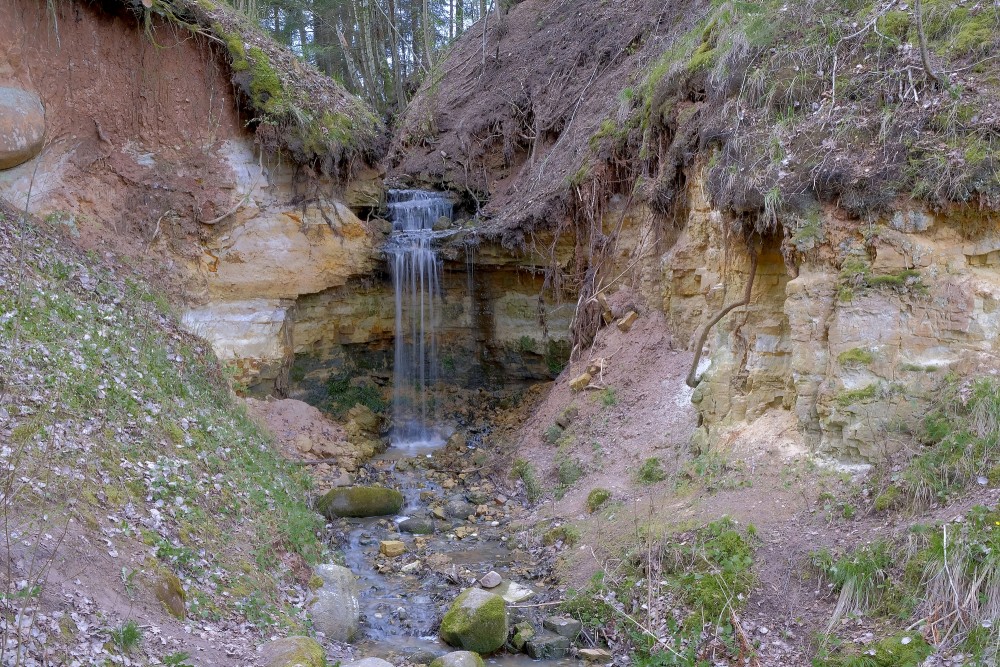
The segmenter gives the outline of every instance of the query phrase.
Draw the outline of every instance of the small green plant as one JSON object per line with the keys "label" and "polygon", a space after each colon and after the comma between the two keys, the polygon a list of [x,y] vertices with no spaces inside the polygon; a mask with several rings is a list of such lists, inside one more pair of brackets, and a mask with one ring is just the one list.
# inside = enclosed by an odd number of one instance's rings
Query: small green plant
{"label": "small green plant", "polygon": [[522,354],[534,353],[536,348],[536,341],[530,336],[524,335],[519,338],[517,342],[517,351]]}
{"label": "small green plant", "polygon": [[357,404],[363,405],[376,413],[383,413],[389,407],[378,388],[370,384],[353,384],[351,373],[343,373],[332,377],[327,382],[328,399],[326,407],[334,416],[341,419],[345,417],[348,411]]}
{"label": "small green plant", "polygon": [[889,571],[896,557],[889,543],[880,541],[855,549],[835,559],[827,549],[814,553],[811,558],[812,564],[832,582],[835,591],[840,593],[838,602],[829,624],[830,629],[847,614],[861,614],[878,605],[890,586]]}
{"label": "small green plant", "polygon": [[141,641],[142,633],[137,623],[133,620],[129,620],[119,628],[114,629],[109,632],[111,642],[120,653],[127,654],[136,649]]}
{"label": "small green plant", "polygon": [[610,499],[612,494],[609,490],[601,488],[595,488],[589,492],[586,501],[587,508],[590,513],[594,513],[607,503]]}
{"label": "small green plant", "polygon": [[901,503],[903,495],[898,486],[890,484],[886,489],[876,496],[873,502],[873,509],[877,512],[885,512],[889,510],[897,508]]}
{"label": "small green plant", "polygon": [[517,459],[514,463],[510,474],[514,478],[520,479],[523,484],[529,502],[534,503],[541,497],[543,491],[536,474],[533,466],[527,461],[523,459]]}
{"label": "small green plant", "polygon": [[636,474],[636,478],[639,483],[648,485],[656,483],[665,479],[666,474],[662,467],[660,460],[656,457],[650,457],[643,461]]}
{"label": "small green plant", "polygon": [[567,487],[573,484],[585,475],[585,471],[580,462],[569,457],[562,457],[557,466],[557,475],[559,482],[562,486]]}
{"label": "small green plant", "polygon": [[551,546],[556,544],[562,542],[564,546],[571,547],[577,544],[581,535],[579,529],[568,524],[555,527],[545,532],[542,536],[542,544],[545,546]]}
{"label": "small green plant", "polygon": [[728,619],[728,611],[738,609],[746,600],[757,579],[752,570],[754,550],[753,538],[749,531],[741,531],[737,523],[727,517],[711,523],[694,533],[691,540],[673,547],[675,553],[664,561],[671,564],[666,570],[672,580],[672,585],[684,599],[692,613],[690,617],[700,624],[702,619],[717,623]]}
{"label": "small green plant", "polygon": [[173,653],[164,656],[163,662],[166,667],[195,667],[187,661],[190,659],[190,654],[186,652],[181,651]]}
{"label": "small green plant", "polygon": [[838,362],[841,366],[863,366],[870,365],[875,360],[870,350],[862,348],[853,348],[839,354],[837,358]]}
{"label": "small green plant", "polygon": [[862,388],[842,391],[835,398],[836,403],[841,407],[845,408],[853,404],[870,400],[876,397],[878,390],[878,384],[871,384]]}
{"label": "small green plant", "polygon": [[555,445],[558,443],[564,432],[563,428],[557,424],[553,424],[546,429],[543,435],[545,442],[551,445]]}
{"label": "small green plant", "polygon": [[614,388],[608,386],[599,393],[601,403],[606,407],[614,407],[617,403],[617,396]]}

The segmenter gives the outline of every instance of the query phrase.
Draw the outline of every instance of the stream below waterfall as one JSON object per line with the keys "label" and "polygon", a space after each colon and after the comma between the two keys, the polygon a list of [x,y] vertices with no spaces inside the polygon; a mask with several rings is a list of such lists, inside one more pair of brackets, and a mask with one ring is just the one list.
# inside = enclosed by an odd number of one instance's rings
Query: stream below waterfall
{"label": "stream below waterfall", "polygon": [[[504,580],[493,592],[506,591],[511,624],[528,619],[540,628],[543,615],[556,607],[538,604],[557,598],[545,559],[527,549],[510,525],[525,511],[518,501],[505,497],[491,480],[480,475],[485,463],[480,446],[488,427],[485,401],[476,424],[451,438],[455,426],[441,423],[429,394],[440,378],[436,334],[440,325],[442,265],[433,246],[450,220],[453,205],[442,194],[415,190],[390,190],[387,209],[394,228],[385,250],[395,290],[395,343],[390,448],[359,470],[357,483],[375,483],[399,489],[405,497],[402,513],[395,517],[344,519],[337,523],[345,564],[359,578],[362,639],[357,643],[365,655],[425,664],[452,650],[436,637],[442,617],[458,595],[493,570]],[[525,655],[501,653],[487,658],[487,664],[510,667],[537,662]],[[403,541],[406,552],[392,559],[380,553],[381,541]],[[565,658],[544,661],[553,666],[579,664],[576,660]]]}
{"label": "stream below waterfall", "polygon": [[[464,446],[414,454],[393,448],[371,460],[361,473],[369,476],[369,480],[398,488],[405,496],[404,508],[400,516],[342,520],[340,537],[345,563],[359,579],[362,639],[357,642],[363,655],[427,665],[433,658],[457,649],[449,647],[436,636],[441,619],[459,593],[489,572],[496,571],[505,580],[498,590],[512,582],[533,593],[520,603],[508,603],[511,624],[527,619],[540,628],[547,608],[529,606],[559,598],[549,579],[549,568],[521,542],[509,526],[524,512],[519,503],[501,496],[488,480],[454,471],[476,451]],[[537,663],[525,654],[500,653],[486,658],[487,664],[508,667]],[[404,554],[391,559],[379,553],[381,541],[400,540],[407,546]],[[559,667],[581,664],[573,658],[546,660],[544,664]],[[426,534],[412,534],[408,530],[433,531]]]}

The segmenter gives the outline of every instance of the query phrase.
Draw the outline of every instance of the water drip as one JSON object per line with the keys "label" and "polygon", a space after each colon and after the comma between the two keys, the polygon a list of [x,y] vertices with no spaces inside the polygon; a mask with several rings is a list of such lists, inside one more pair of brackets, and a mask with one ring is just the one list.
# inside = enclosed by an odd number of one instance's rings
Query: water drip
{"label": "water drip", "polygon": [[393,395],[393,425],[390,437],[392,446],[410,450],[438,446],[444,442],[428,400],[428,393],[438,380],[438,368],[436,331],[440,314],[442,265],[432,244],[435,234],[433,227],[441,218],[452,219],[452,203],[439,193],[416,190],[389,190],[388,199],[389,217],[393,224],[393,230],[386,248],[395,294],[395,341]]}

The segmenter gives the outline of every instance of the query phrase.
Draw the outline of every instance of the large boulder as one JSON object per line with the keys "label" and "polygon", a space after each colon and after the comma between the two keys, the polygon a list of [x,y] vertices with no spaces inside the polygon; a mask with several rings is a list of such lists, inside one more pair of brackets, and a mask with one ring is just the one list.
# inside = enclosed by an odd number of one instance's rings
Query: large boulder
{"label": "large boulder", "polygon": [[508,631],[508,616],[504,599],[498,595],[478,588],[470,588],[460,594],[442,620],[439,634],[442,640],[453,646],[481,654],[490,654],[502,647],[507,639]]}
{"label": "large boulder", "polygon": [[261,653],[261,664],[267,667],[323,667],[327,664],[325,652],[321,645],[311,638],[303,636],[292,636],[275,640],[265,645]]}
{"label": "large boulder", "polygon": [[402,508],[404,500],[402,494],[395,490],[383,487],[371,487],[355,486],[349,487],[334,488],[322,497],[317,504],[317,509],[326,516],[332,519],[342,517],[364,517],[394,515],[399,513]]}
{"label": "large boulder", "polygon": [[324,583],[316,592],[316,599],[310,608],[310,612],[315,629],[323,633],[329,639],[345,642],[351,641],[357,633],[360,620],[360,610],[357,581],[354,575],[349,569],[333,564],[323,564],[316,567],[316,573]]}
{"label": "large boulder", "polygon": [[18,88],[0,87],[0,170],[12,168],[25,162],[36,156],[42,150],[45,128],[45,112],[40,98],[34,93]]}
{"label": "large boulder", "polygon": [[431,662],[429,667],[485,667],[484,661],[477,653],[468,651],[459,651],[446,654],[438,658]]}

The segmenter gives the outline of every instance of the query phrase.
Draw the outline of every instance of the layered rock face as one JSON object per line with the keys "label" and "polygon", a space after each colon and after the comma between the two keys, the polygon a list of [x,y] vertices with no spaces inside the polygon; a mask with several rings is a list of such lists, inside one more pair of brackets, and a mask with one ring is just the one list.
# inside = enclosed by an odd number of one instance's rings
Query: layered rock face
{"label": "layered rock face", "polygon": [[[379,172],[369,168],[348,185],[304,175],[297,165],[260,154],[240,117],[224,54],[178,27],[155,20],[156,41],[146,36],[127,11],[119,15],[99,7],[47,6],[26,0],[16,0],[0,7],[0,195],[59,225],[86,248],[124,258],[181,303],[184,325],[211,341],[219,357],[236,367],[238,382],[261,393],[283,389],[293,353],[291,315],[298,297],[345,285],[351,278],[371,272],[377,262],[375,249],[382,237],[378,228],[363,223],[354,212],[378,207],[381,188]],[[43,133],[52,139],[39,156]]]}
{"label": "layered rock face", "polygon": [[[844,219],[835,208],[825,208],[807,229],[787,238],[765,237],[755,249],[759,258],[750,307],[734,310],[710,333],[701,381],[693,397],[702,421],[694,445],[703,447],[725,444],[727,436],[772,410],[792,412],[806,445],[819,454],[842,460],[879,460],[910,444],[947,373],[968,378],[1000,368],[998,341],[1000,330],[1000,253],[992,215],[960,210],[938,213],[905,208],[873,224]],[[727,223],[709,204],[697,177],[689,185],[689,213],[680,237],[659,260],[660,276],[643,282],[646,297],[665,311],[680,339],[693,341],[698,328],[724,305],[740,300],[750,268],[748,248],[741,243],[728,242],[724,233]]]}
{"label": "layered rock face", "polygon": [[[515,266],[499,266],[477,262],[468,266],[446,261],[442,287],[442,303],[437,317],[436,340],[440,376],[445,385],[469,389],[487,386],[507,386],[548,379],[558,373],[569,350],[569,323],[573,310],[573,303],[552,303],[543,299],[543,277]],[[331,380],[365,377],[382,392],[391,380],[395,332],[394,325],[395,310],[393,286],[384,272],[298,300],[292,336],[297,357],[292,375],[292,394],[315,404],[324,404],[329,394]]]}

